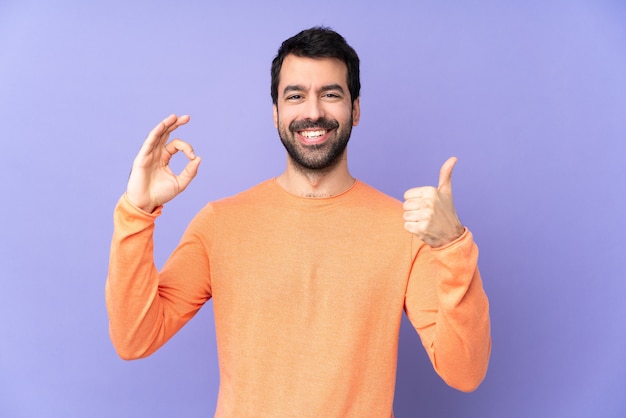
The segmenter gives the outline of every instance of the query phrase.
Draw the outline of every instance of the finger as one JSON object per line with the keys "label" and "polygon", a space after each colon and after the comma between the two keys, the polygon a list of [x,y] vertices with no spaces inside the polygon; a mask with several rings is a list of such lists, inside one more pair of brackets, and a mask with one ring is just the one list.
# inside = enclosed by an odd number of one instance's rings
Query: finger
{"label": "finger", "polygon": [[432,209],[435,203],[435,199],[423,198],[418,199],[414,198],[413,199],[409,199],[403,202],[403,211],[412,211],[426,209]]}
{"label": "finger", "polygon": [[180,126],[185,124],[189,121],[190,117],[186,115],[179,117],[174,114],[171,114],[163,120],[150,131],[141,151],[145,153],[153,152],[165,144],[171,132]]}
{"label": "finger", "polygon": [[175,117],[175,118],[172,123],[168,125],[166,123],[166,128],[164,134],[169,135],[173,131],[179,127],[188,123],[190,119],[190,115],[185,115],[178,117],[175,116],[177,115],[170,115]]}
{"label": "finger", "polygon": [[190,183],[196,175],[201,161],[201,157],[196,157],[188,162],[188,163],[180,174],[177,179],[179,186],[179,191],[183,191]]}
{"label": "finger", "polygon": [[428,186],[421,186],[423,187],[418,187],[407,190],[404,195],[405,200],[429,198],[435,196],[437,191],[434,187]]}
{"label": "finger", "polygon": [[406,221],[405,220],[404,225],[405,230],[411,233],[416,235],[421,238],[423,235],[423,227],[421,223],[420,222],[410,221]]}
{"label": "finger", "polygon": [[191,160],[196,158],[193,148],[190,144],[177,138],[171,141],[165,145],[165,149],[170,156],[166,156],[168,159],[173,155],[179,151],[181,151]]}
{"label": "finger", "polygon": [[428,210],[420,209],[415,210],[405,211],[403,214],[403,220],[407,222],[421,222],[428,221],[432,212]]}
{"label": "finger", "polygon": [[162,145],[163,141],[163,133],[174,123],[177,118],[176,115],[172,114],[164,119],[160,122],[149,132],[139,152],[138,156],[144,156],[149,154]]}
{"label": "finger", "polygon": [[178,118],[175,114],[171,114],[164,119],[152,129],[148,136],[153,139],[154,143],[162,140],[164,134],[166,134],[169,129],[174,126]]}
{"label": "finger", "polygon": [[159,126],[161,129],[158,133],[158,138],[154,145],[156,149],[164,146],[169,138],[170,134],[180,126],[185,124],[189,121],[190,117],[186,115],[178,117],[174,113],[164,120]]}
{"label": "finger", "polygon": [[443,191],[451,193],[452,189],[452,183],[451,185],[452,177],[452,172],[455,165],[457,161],[457,157],[450,157],[441,167],[440,171],[438,187],[438,191]]}

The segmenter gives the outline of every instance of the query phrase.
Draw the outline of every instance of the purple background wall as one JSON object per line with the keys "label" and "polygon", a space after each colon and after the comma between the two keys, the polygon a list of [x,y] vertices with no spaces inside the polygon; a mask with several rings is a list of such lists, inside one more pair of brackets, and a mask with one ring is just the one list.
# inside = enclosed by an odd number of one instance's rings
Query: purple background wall
{"label": "purple background wall", "polygon": [[206,201],[232,194],[282,171],[285,157],[272,124],[268,66],[281,40],[315,23],[329,25],[343,34],[362,56],[362,123],[354,132],[349,151],[354,175],[399,198],[408,187],[436,183],[439,165],[451,154],[460,157],[454,177],[455,197],[462,220],[473,230],[481,251],[480,264],[491,303],[494,346],[488,377],[474,394],[462,394],[446,387],[433,373],[414,331],[403,323],[395,407],[398,417],[626,417],[626,270],[623,263],[626,197],[626,3],[619,0],[437,2],[280,1],[176,2],[2,0],[0,4],[0,113],[3,160],[0,169],[0,415],[4,417],[142,417],[213,416],[218,382],[211,304],[161,350],[148,359],[128,363],[117,358],[108,338],[104,293],[113,206],[124,190],[131,161],[149,129],[168,113],[190,113],[193,121],[179,132],[204,159],[199,176],[183,196],[168,205],[158,224],[156,258],[160,266],[177,242],[187,222]]}

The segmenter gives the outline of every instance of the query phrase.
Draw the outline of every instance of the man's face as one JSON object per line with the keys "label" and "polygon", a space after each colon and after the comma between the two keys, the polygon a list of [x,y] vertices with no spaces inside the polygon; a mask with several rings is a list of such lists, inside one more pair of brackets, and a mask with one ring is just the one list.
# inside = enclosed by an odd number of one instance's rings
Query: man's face
{"label": "man's face", "polygon": [[347,66],[339,60],[331,58],[313,59],[289,55],[284,59],[280,74],[277,104],[273,107],[274,123],[278,130],[281,140],[291,159],[299,168],[307,170],[325,170],[336,166],[344,156],[346,146],[350,137],[352,127],[357,125],[360,117],[359,98],[353,104],[347,84]]}

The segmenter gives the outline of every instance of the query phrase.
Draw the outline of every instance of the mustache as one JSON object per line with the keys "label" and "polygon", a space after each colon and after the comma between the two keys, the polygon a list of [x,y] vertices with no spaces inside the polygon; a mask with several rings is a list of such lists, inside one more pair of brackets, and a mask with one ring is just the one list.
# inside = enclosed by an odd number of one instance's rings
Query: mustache
{"label": "mustache", "polygon": [[339,124],[336,120],[328,119],[323,117],[316,120],[308,119],[300,120],[296,120],[292,121],[289,125],[289,129],[291,132],[300,131],[306,129],[310,129],[317,128],[326,130],[339,129]]}

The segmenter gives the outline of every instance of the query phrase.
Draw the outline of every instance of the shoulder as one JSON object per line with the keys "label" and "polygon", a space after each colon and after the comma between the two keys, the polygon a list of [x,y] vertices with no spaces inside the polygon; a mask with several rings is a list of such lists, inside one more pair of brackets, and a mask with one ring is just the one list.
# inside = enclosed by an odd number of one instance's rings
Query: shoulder
{"label": "shoulder", "polygon": [[227,213],[260,205],[271,196],[273,187],[271,187],[273,180],[266,180],[250,188],[231,196],[222,198],[208,203],[199,211],[198,216],[215,216],[223,213]]}
{"label": "shoulder", "polygon": [[361,181],[357,180],[354,190],[356,198],[369,206],[381,209],[386,209],[394,211],[401,210],[402,208],[402,203],[397,199]]}
{"label": "shoulder", "polygon": [[371,225],[377,225],[390,231],[403,230],[402,216],[403,212],[402,203],[398,200],[383,192],[363,182],[357,181],[351,193],[351,195],[345,207],[349,212],[352,219]]}
{"label": "shoulder", "polygon": [[263,196],[267,196],[268,190],[268,184],[272,180],[267,180],[237,194],[210,202],[197,212],[187,228],[191,231],[201,231],[205,234],[210,234],[215,233],[223,228],[232,228],[244,219],[254,216],[254,211],[263,205],[264,200]]}

